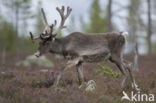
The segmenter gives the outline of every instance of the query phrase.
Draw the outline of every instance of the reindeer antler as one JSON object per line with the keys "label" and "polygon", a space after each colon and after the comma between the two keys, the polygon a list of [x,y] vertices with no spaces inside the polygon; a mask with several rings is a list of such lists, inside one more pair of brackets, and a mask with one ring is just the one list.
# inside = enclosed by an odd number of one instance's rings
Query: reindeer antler
{"label": "reindeer antler", "polygon": [[59,13],[61,17],[61,22],[59,27],[57,27],[59,28],[55,30],[57,31],[52,32],[52,35],[56,35],[60,30],[66,27],[67,26],[64,26],[65,21],[70,14],[72,10],[70,7],[67,7],[67,14],[65,15],[64,13],[65,9],[63,5],[61,9],[57,7],[56,9]]}
{"label": "reindeer antler", "polygon": [[[46,33],[44,34],[48,34],[47,31],[48,33],[48,29],[50,29],[49,25],[48,24],[46,16],[43,8],[41,8],[41,13],[42,13],[45,24],[45,28],[43,32],[44,32]],[[30,32],[30,36],[32,41],[34,42],[34,40],[36,40],[40,38],[40,37],[45,38],[50,37],[48,35],[43,35],[44,33],[42,33],[39,35],[35,37],[33,36],[32,32]]]}
{"label": "reindeer antler", "polygon": [[[63,5],[61,9],[57,7],[56,9],[59,13],[61,17],[61,22],[57,30],[56,28],[56,31],[53,31],[54,25],[55,27],[57,23],[56,19],[54,22],[55,23],[50,26],[49,27],[48,22],[43,8],[41,8],[41,13],[42,13],[45,24],[45,28],[43,32],[44,33],[42,33],[38,36],[34,37],[32,33],[30,31],[30,36],[32,41],[35,42],[33,41],[40,38],[40,37],[44,39],[47,38],[48,38],[53,35],[54,36],[56,36],[58,32],[62,29],[66,27],[67,26],[64,26],[65,21],[68,17],[70,14],[72,10],[70,7],[67,7],[67,12],[68,13],[64,14],[65,8]],[[50,30],[50,31],[48,34],[48,30]]]}
{"label": "reindeer antler", "polygon": [[40,38],[39,36],[34,37],[32,33],[32,32],[29,33],[32,41],[33,43],[35,39],[36,40]]}
{"label": "reindeer antler", "polygon": [[43,8],[41,8],[41,10],[45,24],[45,27],[44,32],[49,31],[47,30],[51,28],[49,27],[47,19]]}

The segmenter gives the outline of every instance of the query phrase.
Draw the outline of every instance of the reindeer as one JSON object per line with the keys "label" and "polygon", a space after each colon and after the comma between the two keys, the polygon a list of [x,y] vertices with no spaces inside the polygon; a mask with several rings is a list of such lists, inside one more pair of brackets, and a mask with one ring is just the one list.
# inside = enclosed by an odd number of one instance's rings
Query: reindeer
{"label": "reindeer", "polygon": [[59,27],[55,30],[53,30],[57,23],[56,19],[53,25],[49,26],[43,9],[43,7],[41,10],[44,18],[45,24],[46,25],[44,31],[39,36],[35,37],[34,37],[32,33],[30,31],[30,34],[32,41],[39,39],[40,39],[39,46],[38,50],[34,55],[38,57],[49,52],[53,54],[57,54],[62,55],[65,59],[69,60],[68,61],[64,67],[64,68],[60,74],[57,79],[56,86],[62,74],[67,68],[71,68],[75,66],[77,71],[79,83],[80,84],[84,83],[84,79],[83,70],[82,68],[84,63],[90,62],[91,63],[96,62],[96,63],[101,61],[108,60],[116,65],[121,72],[122,74],[121,86],[123,87],[124,84],[127,77],[127,75],[126,71],[128,71],[132,85],[136,90],[140,90],[139,89],[135,82],[132,71],[132,63],[131,63],[127,61],[123,58],[123,52],[126,41],[126,40],[125,36],[129,33],[125,32],[118,32],[98,33],[94,33],[90,34],[78,32],[74,32],[65,37],[59,38],[56,37],[59,31],[67,27],[63,25],[70,14],[72,10],[70,7],[67,7],[67,11],[66,15],[64,12],[66,7],[62,6],[62,8],[56,8],[61,17],[61,21]]}

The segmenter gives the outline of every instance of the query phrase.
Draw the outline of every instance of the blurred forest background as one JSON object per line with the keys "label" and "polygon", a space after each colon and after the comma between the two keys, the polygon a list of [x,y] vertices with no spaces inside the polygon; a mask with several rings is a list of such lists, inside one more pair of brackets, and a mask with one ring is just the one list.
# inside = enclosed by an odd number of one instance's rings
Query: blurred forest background
{"label": "blurred forest background", "polygon": [[[156,0],[0,0],[0,103],[121,103],[121,100],[124,90],[130,97],[133,90],[138,95],[148,94],[147,99],[151,98],[151,94],[156,94],[156,44]],[[87,88],[79,87],[76,68],[70,69],[64,72],[58,87],[53,85],[58,77],[60,72],[67,62],[66,60],[61,60],[59,56],[48,54],[39,58],[32,56],[38,47],[38,41],[32,42],[29,34],[30,30],[35,36],[44,31],[44,21],[41,13],[41,9],[43,6],[49,25],[53,23],[56,18],[59,25],[60,19],[60,15],[56,10],[56,6],[61,7],[62,5],[71,7],[72,11],[65,24],[67,28],[62,30],[57,37],[62,37],[76,31],[82,32],[93,33],[118,32],[125,31],[129,32],[127,40],[124,58],[127,60],[137,64],[133,70],[135,76],[136,82],[141,90],[137,92],[131,87],[130,78],[127,78],[125,86],[121,88],[119,84],[121,80],[120,72],[115,64],[107,61],[96,64],[92,63],[84,63],[84,75],[86,79],[86,82],[92,80],[96,82],[96,89],[93,91],[86,91],[86,89],[93,86],[86,84]],[[130,103],[131,101],[124,100],[123,103]],[[138,56],[133,54],[137,54],[136,49],[140,55]],[[141,103],[146,103],[149,101],[141,101]],[[152,103],[156,103],[154,100]],[[142,100],[146,99],[146,97]]]}
{"label": "blurred forest background", "polygon": [[[120,0],[92,0],[89,7],[87,20],[81,15],[77,17],[71,14],[67,22],[68,22],[67,26],[68,26],[67,30],[60,33],[59,37],[66,35],[77,30],[81,32],[98,33],[104,32],[119,31],[128,31],[129,33],[127,47],[126,52],[131,54],[134,50],[134,47],[137,42],[138,46],[138,51],[145,54],[149,53],[150,54],[156,54],[156,24],[155,26],[156,18],[156,0],[126,0],[129,5],[122,5]],[[32,30],[36,33],[41,33],[44,28],[42,17],[40,10],[43,4],[43,1],[38,0],[35,6],[32,2],[35,2],[32,0],[0,0],[0,50],[1,60],[4,61],[8,53],[15,53],[18,60],[23,53],[31,53],[37,49],[37,43],[33,44],[29,36],[29,31]],[[100,1],[103,1],[107,6],[103,6]],[[123,11],[126,11],[125,15],[119,14]],[[125,28],[124,30],[119,29],[121,26]],[[79,9],[83,11],[82,5]],[[119,20],[125,22],[120,24]],[[117,9],[113,8],[117,6],[119,7]],[[48,0],[45,0],[44,2],[48,2]],[[33,11],[32,8],[36,8]],[[52,1],[49,3],[53,3],[53,0]],[[57,6],[62,6],[61,4]],[[74,10],[71,12],[75,12]],[[29,22],[34,22],[32,23]]]}

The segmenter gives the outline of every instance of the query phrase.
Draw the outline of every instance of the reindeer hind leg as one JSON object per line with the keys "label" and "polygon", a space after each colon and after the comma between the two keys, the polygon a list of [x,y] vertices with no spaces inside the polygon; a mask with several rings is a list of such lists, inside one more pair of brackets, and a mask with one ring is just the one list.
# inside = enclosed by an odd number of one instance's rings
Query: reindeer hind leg
{"label": "reindeer hind leg", "polygon": [[120,56],[112,55],[110,59],[111,62],[115,63],[117,67],[118,67],[122,74],[121,87],[123,87],[127,78],[127,75],[124,67]]}
{"label": "reindeer hind leg", "polygon": [[79,85],[81,85],[84,81],[85,83],[85,80],[83,72],[83,66],[81,62],[78,62],[80,63],[76,65],[77,75],[78,75]]}
{"label": "reindeer hind leg", "polygon": [[125,60],[122,61],[124,61],[124,65],[127,70],[128,70],[130,77],[132,85],[132,87],[136,89],[137,90],[141,90],[137,87],[139,86],[136,84],[134,76],[132,72],[132,63],[129,62]]}

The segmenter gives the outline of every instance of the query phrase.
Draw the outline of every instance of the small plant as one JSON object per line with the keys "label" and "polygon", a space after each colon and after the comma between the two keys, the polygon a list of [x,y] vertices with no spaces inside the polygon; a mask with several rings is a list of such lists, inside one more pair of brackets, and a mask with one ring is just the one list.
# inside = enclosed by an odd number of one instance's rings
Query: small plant
{"label": "small plant", "polygon": [[120,77],[120,74],[116,72],[113,72],[109,66],[104,66],[100,64],[98,64],[98,67],[102,70],[98,70],[97,69],[96,74],[102,73],[104,77],[106,75],[107,76],[116,78]]}

